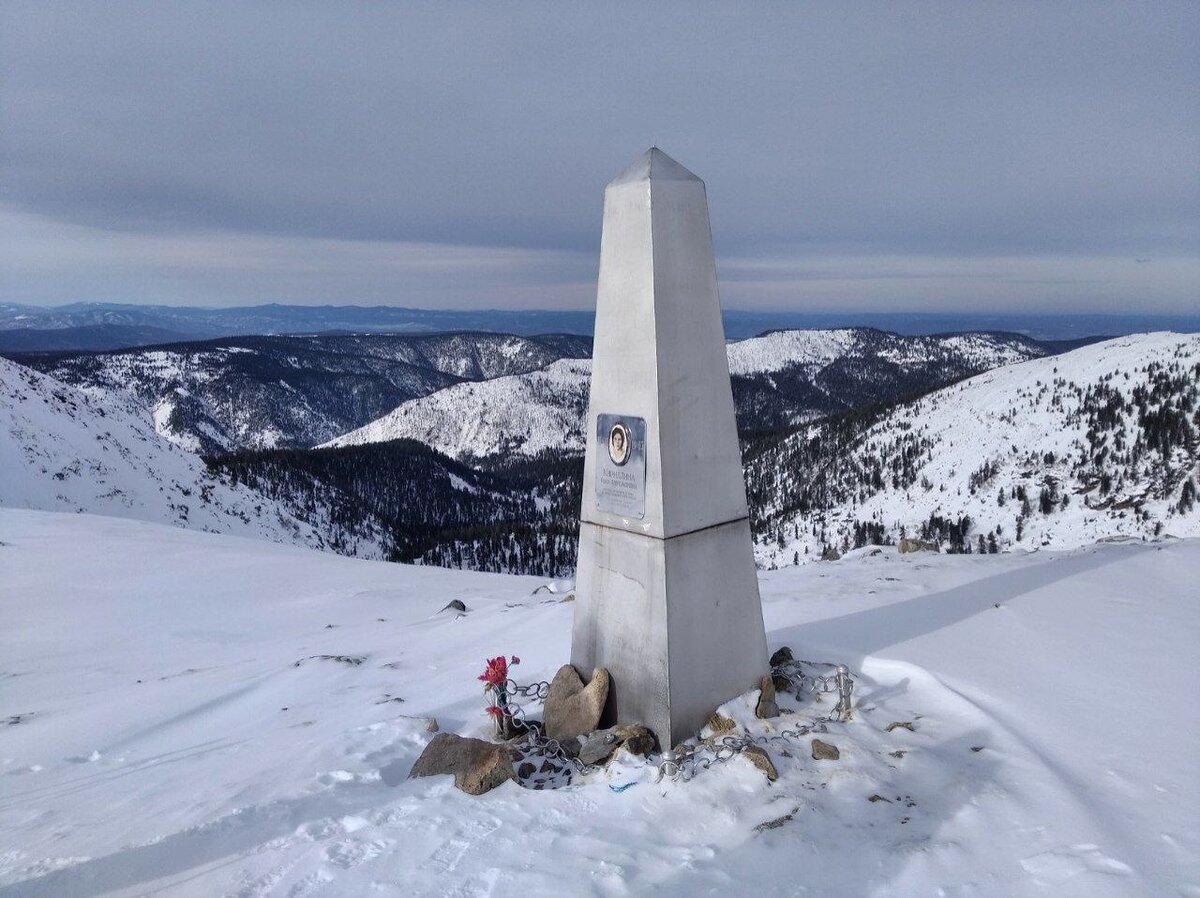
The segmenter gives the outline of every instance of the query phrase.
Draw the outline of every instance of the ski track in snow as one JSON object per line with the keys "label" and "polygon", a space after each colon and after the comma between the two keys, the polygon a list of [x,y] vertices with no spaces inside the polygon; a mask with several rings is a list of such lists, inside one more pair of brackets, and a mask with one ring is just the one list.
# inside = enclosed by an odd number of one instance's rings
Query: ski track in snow
{"label": "ski track in snow", "polygon": [[[489,654],[519,654],[518,681],[548,678],[568,655],[572,606],[540,580],[359,561],[258,541],[92,516],[0,509],[0,660],[0,896],[169,895],[299,896],[304,895],[1112,895],[1200,894],[1200,782],[1193,762],[1198,676],[1191,658],[1200,626],[1200,541],[981,557],[863,551],[837,562],[761,574],[769,647],[789,644],[799,657],[847,662],[859,676],[854,719],[822,735],[842,751],[838,762],[812,762],[807,742],[767,747],[781,775],[773,785],[742,757],[700,772],[692,782],[656,783],[653,769],[632,758],[567,789],[535,793],[510,783],[481,798],[462,795],[447,777],[407,780],[407,772],[430,737],[424,718],[436,717],[442,730],[480,736],[487,730],[476,675]],[[811,702],[780,701],[795,713],[773,722],[754,720],[750,693],[722,706],[726,714],[764,734],[814,712]],[[465,616],[439,610],[454,597],[467,603]]]}

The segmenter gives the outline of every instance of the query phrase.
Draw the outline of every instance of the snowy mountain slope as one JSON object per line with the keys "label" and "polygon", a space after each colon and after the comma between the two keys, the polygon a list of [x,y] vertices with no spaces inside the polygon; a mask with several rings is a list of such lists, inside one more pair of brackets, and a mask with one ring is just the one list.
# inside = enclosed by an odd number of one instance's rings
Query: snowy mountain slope
{"label": "snowy mountain slope", "polygon": [[[570,896],[654,894],[1080,896],[1192,895],[1200,888],[1200,780],[1193,761],[1199,681],[1193,659],[1200,623],[1195,587],[1200,541],[995,556],[899,555],[892,550],[760,575],[769,646],[791,645],[799,656],[847,662],[858,677],[853,718],[821,735],[840,749],[840,760],[812,762],[807,742],[766,744],[780,775],[773,784],[742,758],[712,765],[689,782],[656,782],[654,772],[635,760],[561,790],[537,792],[509,783],[478,799],[457,792],[448,778],[405,779],[430,734],[421,718],[434,716],[442,730],[477,736],[487,732],[477,675],[488,655],[518,654],[517,681],[548,679],[569,654],[572,605],[535,589],[542,581],[382,564],[114,519],[0,509],[0,678],[0,845],[0,896],[168,895],[415,895]],[[466,602],[466,616],[437,613],[452,598]],[[814,706],[798,703],[793,721],[807,720]],[[744,716],[745,699],[725,707]]]}
{"label": "snowy mountain slope", "polygon": [[[301,521],[284,507],[244,487],[208,475],[202,460],[162,439],[143,421],[138,405],[123,395],[93,396],[8,360],[0,359],[0,506],[96,513],[170,524],[195,529],[257,537],[324,548],[330,531],[318,508],[308,522]],[[350,554],[360,550],[369,557],[380,557],[379,536],[368,529],[370,538],[360,545],[348,544],[341,548]]]}
{"label": "snowy mountain slope", "polygon": [[[1041,344],[1013,334],[968,334],[927,337],[900,336],[866,328],[821,331],[781,331],[729,344],[728,350],[735,401],[742,431],[773,429],[850,408],[925,390],[992,367],[1047,354]],[[586,408],[590,364],[585,361],[560,362],[527,375],[453,387],[404,403],[380,419],[328,442],[329,447],[399,439],[419,439],[441,452],[465,460],[517,454],[534,455],[547,450],[582,453],[582,423]]]}
{"label": "snowy mountain slope", "polygon": [[793,366],[825,368],[844,358],[873,358],[885,363],[911,367],[934,365],[985,369],[1044,355],[1045,351],[1038,342],[1015,334],[972,333],[926,336],[907,336],[866,328],[846,328],[829,330],[790,330],[776,331],[729,344],[728,353],[731,376],[744,376],[776,372]]}
{"label": "snowy mountain slope", "polygon": [[18,361],[94,393],[123,390],[137,398],[160,433],[185,448],[204,453],[280,447],[308,447],[372,420],[405,401],[459,382],[538,369],[570,352],[586,354],[590,344],[585,338],[553,337],[544,341],[511,335],[474,333],[427,335],[342,335],[279,337],[242,337],[100,353],[59,353],[18,355]]}
{"label": "snowy mountain slope", "polygon": [[583,447],[581,430],[586,408],[591,365],[589,360],[562,359],[539,371],[477,383],[465,383],[441,390],[418,401],[404,403],[385,416],[324,444],[330,447],[359,445],[402,439],[417,439],[442,453],[465,461],[493,455],[535,455],[549,450],[581,454]]}
{"label": "snowy mountain slope", "polygon": [[1200,536],[1200,510],[1195,501],[1200,475],[1200,336],[1162,333],[1122,337],[1059,355],[995,369],[883,413],[823,423],[803,430],[748,460],[747,478],[760,536],[759,561],[770,564],[818,558],[824,546],[861,545],[864,540],[919,536],[951,543],[1004,547],[1072,547],[1111,537]]}

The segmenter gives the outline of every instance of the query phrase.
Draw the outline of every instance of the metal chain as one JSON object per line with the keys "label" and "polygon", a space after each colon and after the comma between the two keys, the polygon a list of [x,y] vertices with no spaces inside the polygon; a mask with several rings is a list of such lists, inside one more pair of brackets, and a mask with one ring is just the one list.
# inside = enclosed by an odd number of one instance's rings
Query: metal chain
{"label": "metal chain", "polygon": [[[574,776],[583,776],[601,769],[603,765],[587,764],[568,754],[559,741],[548,736],[542,724],[527,717],[525,707],[514,698],[521,698],[529,702],[544,703],[549,694],[550,682],[544,681],[523,685],[507,680],[504,689],[508,697],[505,707],[513,730],[522,730],[526,740],[519,747],[522,753],[518,766],[518,783],[524,787],[533,789],[556,788],[569,785]],[[521,777],[519,770],[527,762],[536,764],[534,773]]]}
{"label": "metal chain", "polygon": [[[771,677],[786,680],[799,702],[807,695],[820,704],[826,695],[837,695],[837,701],[830,713],[813,718],[807,723],[758,736],[728,734],[663,752],[658,767],[658,778],[691,780],[700,770],[709,768],[713,763],[728,761],[750,747],[798,740],[810,734],[827,732],[827,724],[847,721],[851,718],[854,678],[846,666],[829,663],[789,660],[771,668]],[[575,776],[584,776],[605,768],[603,764],[587,764],[568,754],[559,741],[548,736],[542,723],[529,719],[521,698],[527,703],[544,703],[549,694],[550,682],[542,681],[522,685],[507,679],[504,688],[506,701],[503,706],[510,731],[524,735],[518,767],[518,784],[531,789],[559,788],[570,784]],[[519,771],[527,762],[535,765],[534,772],[521,776]],[[826,667],[832,672],[821,674],[815,671]]]}
{"label": "metal chain", "polygon": [[[830,713],[813,718],[810,722],[758,736],[725,734],[699,741],[693,745],[684,745],[664,752],[658,766],[658,779],[681,779],[689,782],[701,769],[708,769],[714,763],[728,761],[750,747],[798,740],[813,733],[828,732],[827,724],[849,720],[852,712],[853,677],[845,665],[797,660],[789,660],[773,667],[770,675],[786,680],[795,691],[796,700],[803,701],[806,692],[819,704],[825,694],[837,694],[838,701]],[[804,668],[832,668],[832,673],[821,675]]]}

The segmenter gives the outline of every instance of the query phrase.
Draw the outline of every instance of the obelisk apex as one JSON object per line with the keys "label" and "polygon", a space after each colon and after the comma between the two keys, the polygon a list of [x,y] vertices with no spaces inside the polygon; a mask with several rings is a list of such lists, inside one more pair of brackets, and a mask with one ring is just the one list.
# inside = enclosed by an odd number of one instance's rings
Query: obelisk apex
{"label": "obelisk apex", "polygon": [[596,665],[608,668],[613,678],[609,716],[625,723],[645,723],[670,745],[694,732],[718,704],[752,688],[766,671],[766,650],[703,181],[660,150],[652,147],[606,187],[583,493],[572,662],[585,677]]}

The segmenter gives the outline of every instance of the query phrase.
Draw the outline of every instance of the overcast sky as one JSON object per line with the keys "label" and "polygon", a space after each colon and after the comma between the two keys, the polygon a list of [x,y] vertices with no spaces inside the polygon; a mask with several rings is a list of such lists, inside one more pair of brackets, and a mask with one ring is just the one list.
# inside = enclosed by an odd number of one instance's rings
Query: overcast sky
{"label": "overcast sky", "polygon": [[50,3],[0,4],[0,301],[54,304],[83,300],[231,306],[267,302],[389,304],[442,308],[588,308],[594,300],[603,186],[636,156],[656,144],[706,180],[725,307],[808,311],[1193,312],[1200,308],[1200,3],[1013,3],[746,5],[251,3]]}

